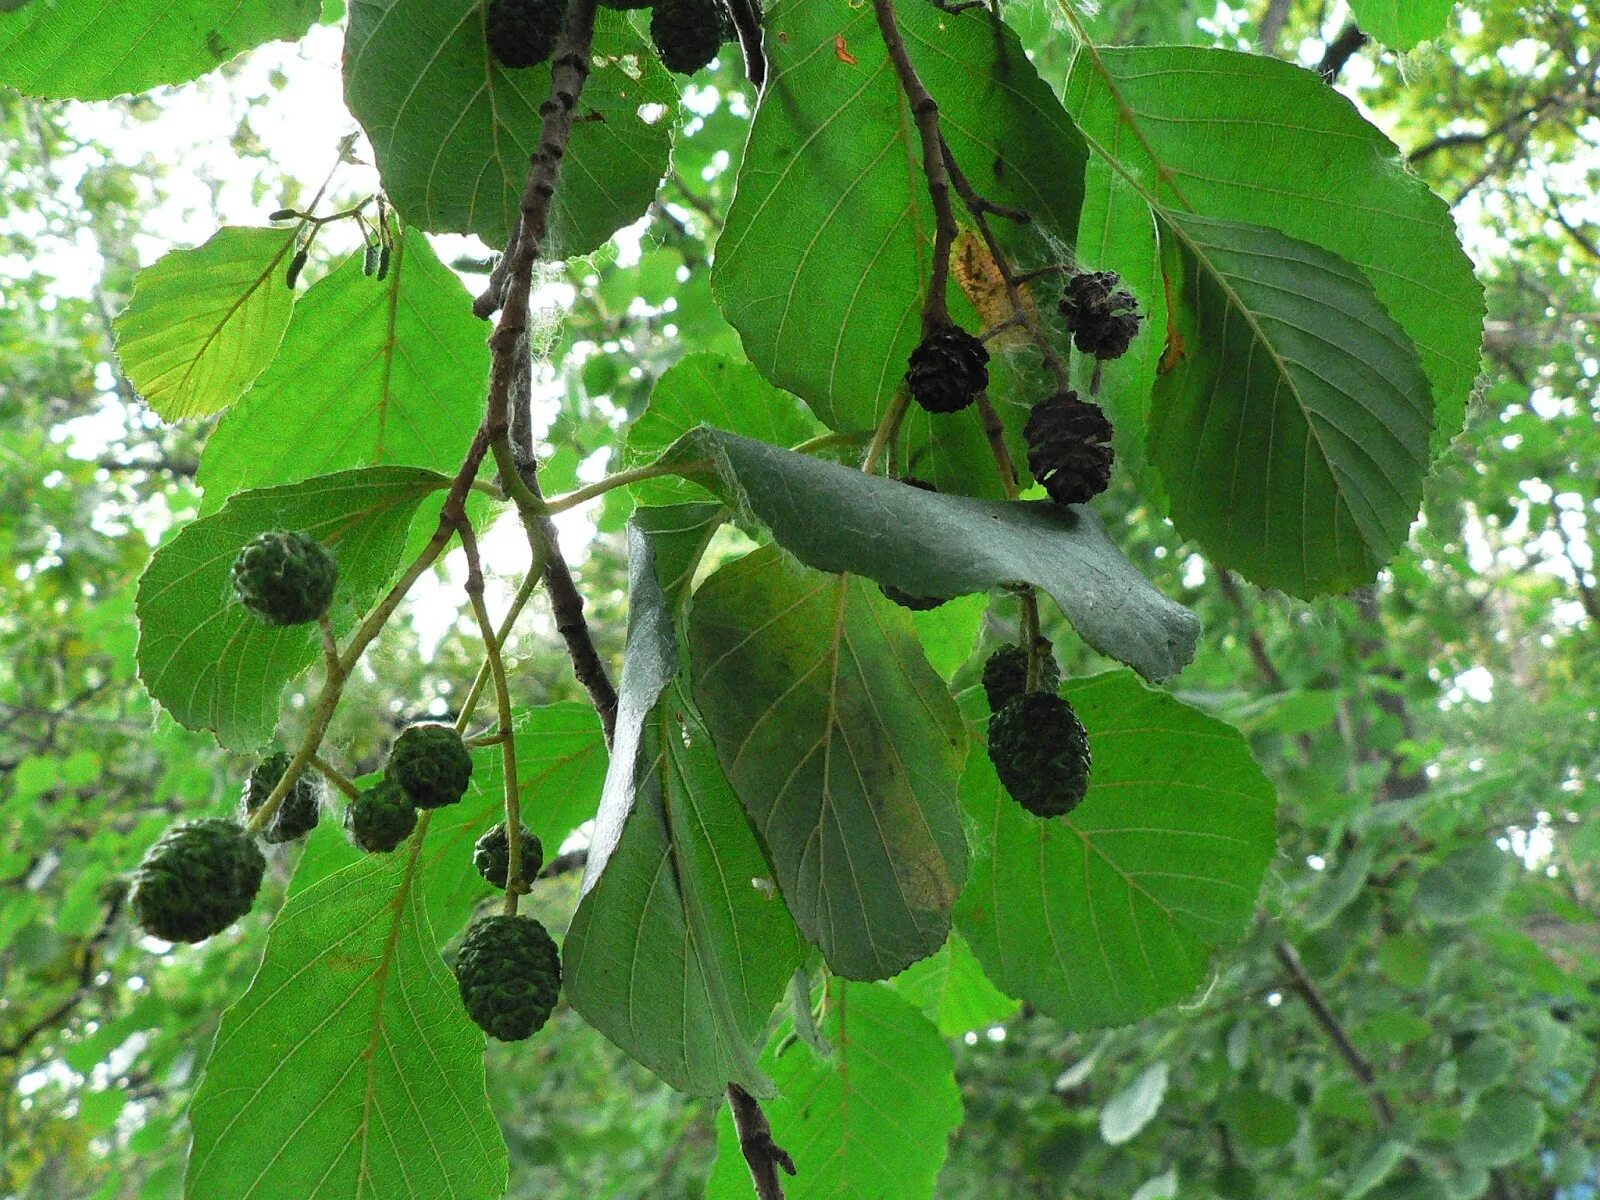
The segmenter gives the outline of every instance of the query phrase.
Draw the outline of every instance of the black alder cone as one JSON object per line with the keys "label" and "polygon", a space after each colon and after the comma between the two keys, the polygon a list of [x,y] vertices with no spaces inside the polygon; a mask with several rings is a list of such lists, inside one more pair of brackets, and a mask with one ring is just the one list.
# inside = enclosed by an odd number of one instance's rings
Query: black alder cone
{"label": "black alder cone", "polygon": [[[1027,657],[1021,645],[1007,643],[996,649],[986,661],[982,675],[982,682],[991,712],[997,713],[1009,703],[1027,692]],[[1042,637],[1038,640],[1039,672],[1036,690],[1055,692],[1060,682],[1060,670],[1054,658],[1052,644]]]}
{"label": "black alder cone", "polygon": [[439,808],[459,802],[467,790],[473,770],[471,755],[459,733],[448,724],[422,723],[406,728],[393,744],[385,770],[385,777],[405,790],[416,807],[427,809]]}
{"label": "black alder cone", "polygon": [[658,56],[668,69],[681,75],[692,75],[709,65],[730,33],[730,20],[722,0],[658,0],[652,7],[650,34]]}
{"label": "black alder cone", "polygon": [[[302,771],[283,799],[276,813],[260,832],[265,841],[276,844],[297,840],[304,837],[317,826],[320,814],[321,788],[317,779],[308,771]],[[243,807],[246,818],[254,814],[272,793],[290,764],[291,756],[285,752],[277,752],[262,760],[250,773],[243,791]]]}
{"label": "black alder cone", "polygon": [[[504,821],[494,826],[479,838],[475,844],[473,855],[474,866],[485,880],[495,887],[503,889],[507,886],[510,858],[508,831]],[[541,840],[522,825],[520,846],[522,864],[521,879],[527,884],[536,878],[543,865],[543,850]]]}
{"label": "black alder cone", "polygon": [[493,56],[502,66],[512,69],[527,68],[543,62],[551,56],[561,31],[566,7],[565,0],[492,0],[488,7],[485,26],[487,43]]}
{"label": "black alder cone", "polygon": [[455,966],[461,999],[470,1018],[489,1035],[503,1041],[517,1041],[529,1037],[545,1025],[558,1002],[561,980],[560,950],[543,925],[528,916],[492,915],[476,920],[466,931]]}
{"label": "black alder cone", "polygon": [[386,779],[360,793],[346,808],[345,824],[355,845],[362,850],[371,853],[388,853],[396,849],[413,832],[418,820],[417,809],[405,791],[392,781]]}
{"label": "black alder cone", "polygon": [[1082,352],[1103,360],[1116,359],[1124,354],[1137,334],[1142,318],[1136,298],[1125,288],[1116,272],[1081,272],[1068,279],[1059,306],[1066,328],[1073,334],[1076,347]]}
{"label": "black alder cone", "polygon": [[219,818],[208,818],[179,824],[168,830],[148,851],[134,874],[130,901],[136,921],[145,933],[168,942],[197,943],[227,928],[250,910],[263,878],[266,862],[257,844],[237,822]]}
{"label": "black alder cone", "polygon": [[1069,703],[1052,692],[1035,690],[1012,701],[991,718],[988,733],[988,752],[1001,782],[1013,798],[1035,816],[1052,817],[1072,812],[1086,796],[1092,759],[1086,731]]}
{"label": "black alder cone", "polygon": [[231,581],[235,596],[248,611],[270,626],[292,626],[316,621],[327,612],[337,584],[338,570],[333,559],[316,540],[305,533],[274,529],[257,535],[240,550],[231,567]]}
{"label": "black alder cone", "polygon": [[905,378],[911,398],[925,410],[932,413],[950,413],[966,408],[987,388],[989,353],[979,338],[958,326],[945,323],[928,330],[919,344],[910,354]]}
{"label": "black alder cone", "polygon": [[1113,427],[1098,404],[1081,399],[1076,392],[1069,390],[1057,393],[1035,405],[1024,427],[1029,469],[1054,502],[1063,505],[1081,504],[1104,491],[1109,485],[1115,455],[1111,443]]}
{"label": "black alder cone", "polygon": [[[884,596],[896,604],[913,611],[928,611],[946,603],[949,597],[927,597],[915,595],[889,584],[880,584],[879,589]],[[929,492],[939,491],[931,482],[915,477],[905,477],[900,480],[905,485]]]}

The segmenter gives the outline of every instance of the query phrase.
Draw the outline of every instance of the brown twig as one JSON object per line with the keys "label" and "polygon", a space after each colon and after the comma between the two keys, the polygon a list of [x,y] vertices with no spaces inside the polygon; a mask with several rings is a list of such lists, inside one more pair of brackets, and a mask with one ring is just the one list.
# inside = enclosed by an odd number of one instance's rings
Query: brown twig
{"label": "brown twig", "polygon": [[0,1058],[18,1058],[40,1035],[68,1018],[91,992],[98,969],[97,953],[110,938],[123,905],[125,892],[120,889],[112,893],[99,928],[84,947],[80,961],[76,987],[66,1000],[33,1022],[8,1043],[0,1048]]}
{"label": "brown twig", "polygon": [[792,1177],[796,1174],[796,1167],[790,1154],[774,1141],[770,1124],[758,1101],[738,1084],[730,1082],[725,1090],[742,1152],[750,1171],[758,1200],[784,1200],[784,1192],[778,1172],[779,1168]]}
{"label": "brown twig", "polygon": [[1355,1045],[1317,986],[1306,971],[1296,949],[1287,941],[1279,939],[1274,946],[1276,955],[1290,977],[1291,985],[1302,997],[1316,1022],[1330,1038],[1352,1073],[1361,1084],[1369,1105],[1381,1126],[1387,1129],[1394,1124],[1395,1115],[1388,1099],[1377,1087],[1375,1070],[1371,1062]]}

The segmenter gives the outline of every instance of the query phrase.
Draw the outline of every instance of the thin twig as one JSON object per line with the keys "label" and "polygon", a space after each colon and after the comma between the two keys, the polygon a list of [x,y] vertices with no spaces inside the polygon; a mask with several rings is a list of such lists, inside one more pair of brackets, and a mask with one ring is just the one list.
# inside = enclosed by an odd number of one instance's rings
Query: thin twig
{"label": "thin twig", "polygon": [[790,1154],[774,1142],[770,1124],[758,1101],[737,1083],[730,1082],[725,1090],[742,1152],[751,1173],[758,1200],[784,1200],[784,1191],[778,1173],[779,1168],[792,1177],[796,1174],[796,1167]]}
{"label": "thin twig", "polygon": [[1288,942],[1280,939],[1274,946],[1276,956],[1289,974],[1292,986],[1302,997],[1316,1022],[1330,1038],[1352,1073],[1362,1086],[1368,1103],[1381,1126],[1387,1129],[1394,1124],[1395,1115],[1388,1099],[1377,1086],[1375,1070],[1371,1062],[1355,1045],[1317,986],[1306,971],[1296,949]]}
{"label": "thin twig", "polygon": [[335,767],[320,756],[314,753],[309,760],[309,765],[314,768],[349,799],[354,800],[358,798],[360,793],[359,788],[347,777]]}

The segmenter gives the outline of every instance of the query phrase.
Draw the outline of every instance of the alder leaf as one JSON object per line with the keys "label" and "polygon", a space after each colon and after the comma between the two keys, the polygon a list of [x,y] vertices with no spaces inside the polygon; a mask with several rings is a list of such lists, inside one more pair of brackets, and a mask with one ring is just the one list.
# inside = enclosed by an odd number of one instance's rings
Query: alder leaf
{"label": "alder leaf", "polygon": [[1443,32],[1454,8],[1455,0],[1351,0],[1351,9],[1361,29],[1384,45],[1396,50],[1407,51]]}
{"label": "alder leaf", "polygon": [[782,900],[754,886],[771,871],[681,679],[679,645],[668,595],[657,576],[652,530],[705,529],[700,518],[718,506],[687,506],[639,510],[630,526],[630,621],[612,768],[608,775],[579,905],[563,947],[567,998],[588,1022],[674,1087],[692,1094],[719,1095],[731,1080],[760,1096],[771,1096],[773,1086],[754,1059],[773,1006],[804,955],[798,934]]}
{"label": "alder leaf", "polygon": [[1200,627],[1193,613],[1162,596],[1121,553],[1089,507],[1065,508],[1046,502],[1003,502],[938,494],[703,426],[684,437],[663,457],[663,463],[718,490],[731,506],[763,523],[787,552],[818,570],[861,574],[919,596],[955,596],[1028,581],[1046,590],[1090,646],[1158,681],[1171,675],[1191,661]]}
{"label": "alder leaf", "polygon": [[116,348],[123,372],[153,410],[169,422],[214,413],[235,402],[276,355],[294,307],[294,293],[282,279],[294,242],[293,230],[226,227],[199,248],[172,251],[136,276],[133,297],[115,322]]}
{"label": "alder leaf", "polygon": [[965,876],[966,844],[956,800],[957,779],[966,746],[965,732],[948,690],[924,659],[908,614],[882,597],[871,583],[858,577],[818,573],[788,561],[768,546],[720,569],[696,590],[689,626],[695,696],[725,769],[770,854],[782,892],[797,923],[837,973],[848,978],[887,978],[938,949],[949,931],[949,912]]}
{"label": "alder leaf", "polygon": [[962,804],[975,832],[973,869],[957,909],[958,926],[998,987],[1079,1029],[1128,1023],[1190,995],[1205,978],[1212,950],[1241,938],[1254,911],[1256,895],[1275,848],[1274,792],[1238,731],[1142,684],[1129,672],[1117,671],[1064,684],[1061,694],[1073,704],[1089,734],[1094,763],[1087,798],[1072,814],[1044,821],[1032,816],[1003,791],[986,752],[970,754],[962,785]]}
{"label": "alder leaf", "polygon": [[[953,1133],[964,1116],[950,1052],[937,1030],[913,1006],[885,986],[833,982],[828,985],[827,1014],[821,1030],[833,1053],[822,1058],[801,1041],[778,1053],[779,1038],[761,1060],[778,1085],[779,1097],[763,1106],[772,1127],[773,1141],[793,1155],[796,1174],[782,1179],[787,1200],[866,1200],[881,1197],[897,1200],[926,1200],[931,1197]],[[706,1191],[707,1200],[750,1200],[751,1180],[727,1106],[718,1117],[717,1158]]]}
{"label": "alder leaf", "polygon": [[[485,41],[483,0],[355,0],[351,7],[344,66],[347,103],[370,137],[387,194],[410,223],[433,232],[475,233],[494,247],[503,247],[517,218],[531,158],[543,124],[538,110],[550,94],[550,65],[510,71],[493,60]],[[592,251],[645,212],[667,167],[678,92],[664,68],[623,14],[601,6],[596,23],[594,54],[552,206],[545,258],[563,258]]]}
{"label": "alder leaf", "polygon": [[12,87],[25,94],[55,99],[104,99],[195,79],[256,45],[279,39],[299,39],[319,16],[319,0],[93,0],[49,0],[43,3],[0,5],[0,87]]}
{"label": "alder leaf", "polygon": [[960,1037],[971,1031],[985,1029],[1009,1019],[1020,1009],[1020,1002],[999,991],[984,973],[981,965],[964,938],[957,932],[952,932],[943,947],[935,954],[914,964],[890,982],[896,990],[919,1006],[945,1037]]}
{"label": "alder leaf", "polygon": [[389,274],[382,283],[365,275],[359,254],[315,283],[298,303],[274,360],[239,402],[226,413],[205,444],[197,481],[206,491],[201,513],[214,512],[228,496],[241,489],[288,482],[351,467],[386,464],[425,467],[453,474],[463,460],[482,416],[490,359],[481,322],[471,315],[471,298],[458,277],[439,261],[422,232],[407,228],[396,237]]}
{"label": "alder leaf", "polygon": [[285,486],[239,493],[219,512],[186,525],[156,552],[139,583],[136,610],[140,633],[137,663],[148,692],[180,723],[191,729],[212,729],[224,746],[241,751],[257,748],[271,737],[278,720],[281,690],[321,654],[317,626],[270,627],[249,614],[233,599],[230,567],[242,546],[262,531],[285,528],[307,532],[325,546],[339,566],[339,582],[329,613],[336,635],[347,633],[382,595],[397,573],[411,520],[424,499],[449,487],[448,477],[415,468],[373,467],[328,475]]}
{"label": "alder leaf", "polygon": [[273,923],[261,968],[244,996],[224,1015],[203,1081],[189,1111],[194,1137],[184,1186],[190,1200],[227,1196],[248,1200],[292,1196],[306,1200],[498,1200],[509,1177],[506,1149],[484,1091],[483,1036],[466,1017],[453,976],[440,959],[416,878],[422,835],[392,855],[367,857],[290,898]]}
{"label": "alder leaf", "polygon": [[1364,584],[1403,545],[1421,500],[1433,416],[1428,383],[1411,342],[1386,313],[1362,275],[1333,255],[1265,228],[1174,214],[1164,225],[1180,244],[1183,308],[1176,321],[1187,350],[1178,366],[1157,382],[1150,428],[1150,456],[1165,480],[1175,524],[1202,544],[1216,565],[1236,569],[1257,584],[1307,598]]}

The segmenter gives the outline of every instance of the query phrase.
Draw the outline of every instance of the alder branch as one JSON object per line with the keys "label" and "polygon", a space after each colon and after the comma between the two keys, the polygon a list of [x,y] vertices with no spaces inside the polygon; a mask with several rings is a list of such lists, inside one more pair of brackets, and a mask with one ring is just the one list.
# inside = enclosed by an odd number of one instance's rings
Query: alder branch
{"label": "alder branch", "polygon": [[97,953],[110,938],[123,905],[125,894],[121,889],[112,893],[100,926],[82,951],[75,989],[64,1001],[25,1028],[14,1038],[0,1049],[0,1058],[19,1058],[38,1037],[68,1018],[91,992],[98,969]]}
{"label": "alder branch", "polygon": [[729,1106],[737,1133],[741,1150],[751,1173],[758,1200],[784,1200],[784,1192],[778,1172],[779,1168],[792,1177],[797,1173],[792,1157],[774,1141],[770,1124],[758,1101],[738,1084],[729,1082],[726,1090]]}
{"label": "alder branch", "polygon": [[1326,47],[1323,57],[1317,68],[1318,72],[1330,86],[1335,84],[1350,59],[1368,43],[1370,37],[1354,22],[1349,22]]}
{"label": "alder branch", "polygon": [[1291,986],[1302,997],[1316,1022],[1330,1038],[1341,1056],[1362,1087],[1369,1105],[1381,1126],[1387,1129],[1394,1124],[1395,1115],[1388,1099],[1377,1087],[1376,1072],[1371,1062],[1355,1045],[1314,981],[1306,971],[1296,949],[1285,940],[1279,939],[1274,946],[1276,955],[1290,976]]}

